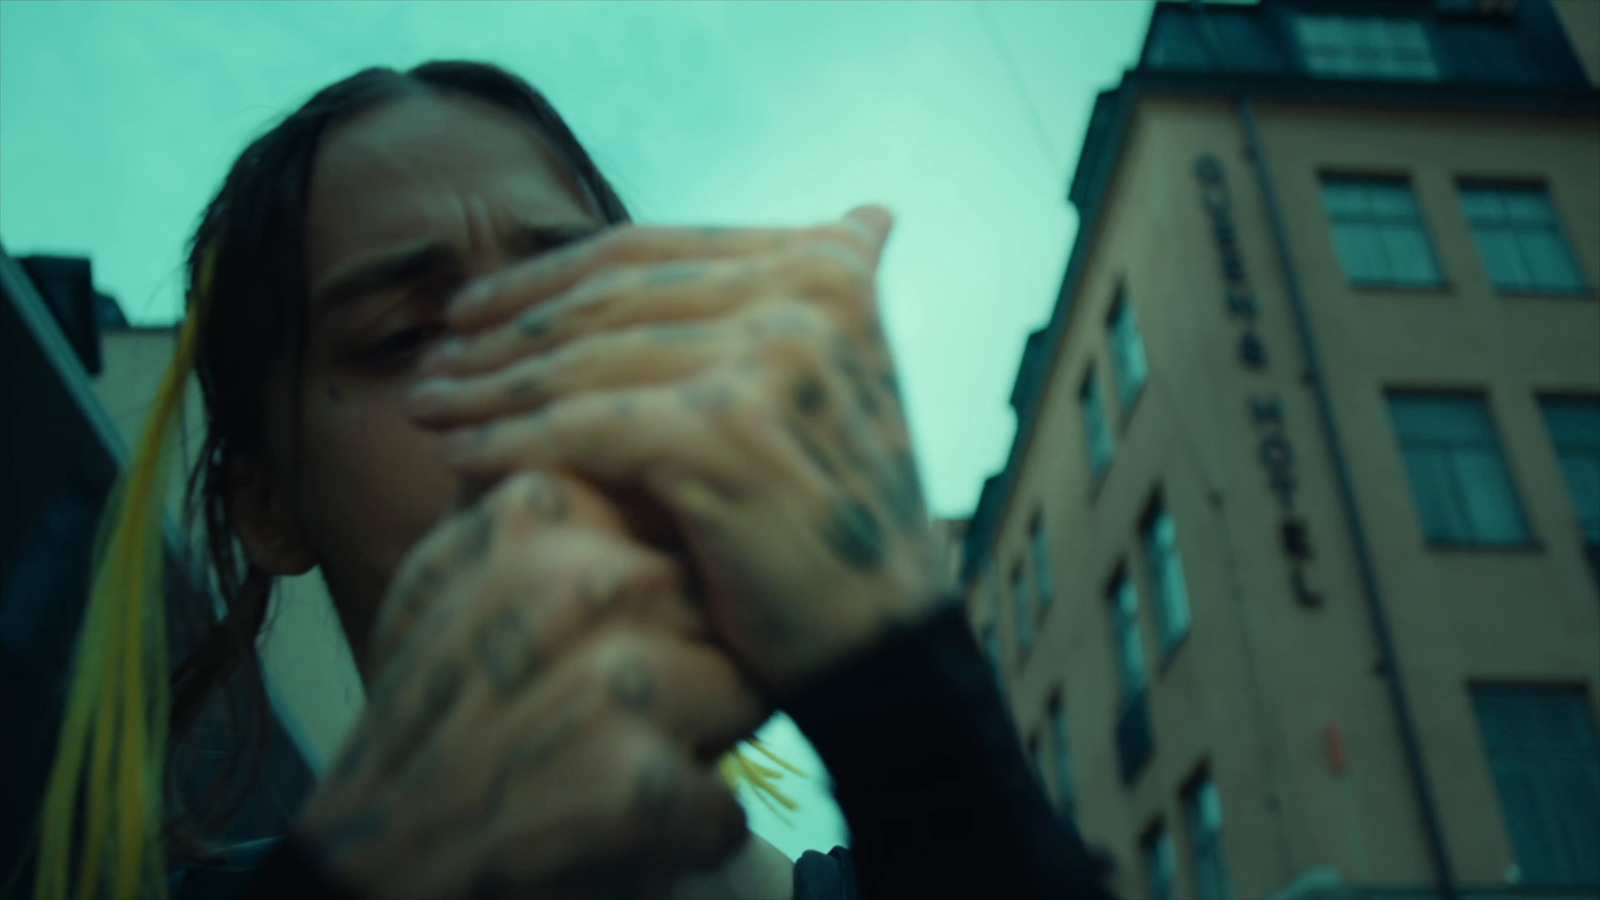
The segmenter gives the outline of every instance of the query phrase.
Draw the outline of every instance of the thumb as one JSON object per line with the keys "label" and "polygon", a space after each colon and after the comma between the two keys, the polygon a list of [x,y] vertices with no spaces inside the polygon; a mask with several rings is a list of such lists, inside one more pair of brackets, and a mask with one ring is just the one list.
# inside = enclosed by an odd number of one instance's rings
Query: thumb
{"label": "thumb", "polygon": [[878,204],[868,204],[853,208],[843,218],[842,223],[860,235],[866,246],[870,265],[875,269],[881,261],[883,251],[894,224],[893,214],[885,207]]}

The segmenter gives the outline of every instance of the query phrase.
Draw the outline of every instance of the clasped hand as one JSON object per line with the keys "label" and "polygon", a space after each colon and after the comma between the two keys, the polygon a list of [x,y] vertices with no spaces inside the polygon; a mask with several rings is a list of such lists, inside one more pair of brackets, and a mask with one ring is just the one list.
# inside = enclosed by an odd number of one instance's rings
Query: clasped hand
{"label": "clasped hand", "polygon": [[780,690],[870,644],[889,627],[921,615],[937,598],[930,534],[894,370],[879,319],[875,276],[892,222],[883,208],[866,205],[828,226],[810,229],[718,229],[619,227],[572,247],[502,271],[471,287],[452,303],[447,317],[459,336],[440,345],[422,364],[433,376],[414,390],[410,406],[419,423],[448,431],[449,460],[463,475],[488,480],[519,470],[561,469],[605,485],[640,486],[670,513],[704,582],[709,623],[746,669],[769,690]]}

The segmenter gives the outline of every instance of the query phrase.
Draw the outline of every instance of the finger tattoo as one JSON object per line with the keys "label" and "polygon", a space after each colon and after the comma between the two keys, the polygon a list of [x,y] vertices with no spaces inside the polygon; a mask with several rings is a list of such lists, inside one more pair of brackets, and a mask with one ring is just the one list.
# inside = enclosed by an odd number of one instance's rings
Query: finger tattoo
{"label": "finger tattoo", "polygon": [[616,603],[622,591],[624,580],[620,575],[614,572],[604,572],[589,576],[578,587],[578,599],[583,608],[591,614],[598,614],[607,610]]}
{"label": "finger tattoo", "polygon": [[836,366],[850,385],[857,402],[861,409],[869,415],[877,416],[879,409],[879,402],[870,387],[856,350],[841,338],[835,342],[832,356]]}
{"label": "finger tattoo", "polygon": [[643,664],[637,660],[627,660],[613,670],[610,677],[610,685],[614,697],[627,709],[642,712],[649,708],[653,697],[653,683],[649,672]]}
{"label": "finger tattoo", "polygon": [[805,454],[819,470],[829,477],[838,477],[839,473],[838,469],[828,455],[806,430],[805,426],[791,419],[785,418],[785,426],[791,437]]}
{"label": "finger tattoo", "polygon": [[563,487],[547,476],[540,475],[536,479],[527,505],[538,518],[547,522],[557,522],[564,521],[568,513],[568,497]]}
{"label": "finger tattoo", "polygon": [[537,339],[549,334],[552,329],[555,316],[548,307],[537,307],[521,316],[517,321],[516,327],[519,334],[528,339]]}
{"label": "finger tattoo", "polygon": [[792,396],[796,406],[803,414],[814,415],[821,412],[826,404],[826,392],[819,379],[812,375],[806,374],[797,379],[793,387]]}
{"label": "finger tattoo", "polygon": [[474,635],[473,646],[491,683],[505,696],[514,694],[527,684],[542,667],[543,658],[522,610],[516,607],[505,607],[480,625]]}
{"label": "finger tattoo", "polygon": [[523,401],[541,396],[543,383],[541,378],[535,374],[526,374],[505,385],[504,394],[508,400],[517,401]]}
{"label": "finger tattoo", "polygon": [[843,561],[854,568],[864,571],[873,571],[881,563],[884,553],[884,542],[882,529],[873,513],[859,500],[853,497],[841,495],[833,503],[822,525],[821,536],[825,544]]}

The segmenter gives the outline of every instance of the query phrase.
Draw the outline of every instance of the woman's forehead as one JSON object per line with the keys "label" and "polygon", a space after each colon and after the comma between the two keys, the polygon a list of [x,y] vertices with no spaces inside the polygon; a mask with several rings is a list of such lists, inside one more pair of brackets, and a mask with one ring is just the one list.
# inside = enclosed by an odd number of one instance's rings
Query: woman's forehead
{"label": "woman's forehead", "polygon": [[494,236],[474,234],[474,228],[524,224],[577,225],[596,221],[599,215],[567,165],[545,138],[517,116],[475,98],[422,91],[375,108],[329,130],[317,154],[308,199],[305,254],[310,282],[332,268],[397,247],[425,240],[466,241]]}

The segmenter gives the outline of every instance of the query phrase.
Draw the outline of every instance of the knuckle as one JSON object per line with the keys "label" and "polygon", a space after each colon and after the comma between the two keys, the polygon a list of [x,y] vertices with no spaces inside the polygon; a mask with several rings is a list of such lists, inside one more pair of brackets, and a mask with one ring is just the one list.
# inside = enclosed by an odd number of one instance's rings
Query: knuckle
{"label": "knuckle", "polygon": [[872,273],[867,263],[853,246],[837,238],[827,237],[814,242],[807,246],[802,255],[808,285],[833,297],[856,297],[871,291]]}
{"label": "knuckle", "polygon": [[520,524],[553,522],[560,520],[565,514],[567,500],[562,486],[546,472],[523,470],[507,478],[488,499],[501,522]]}

